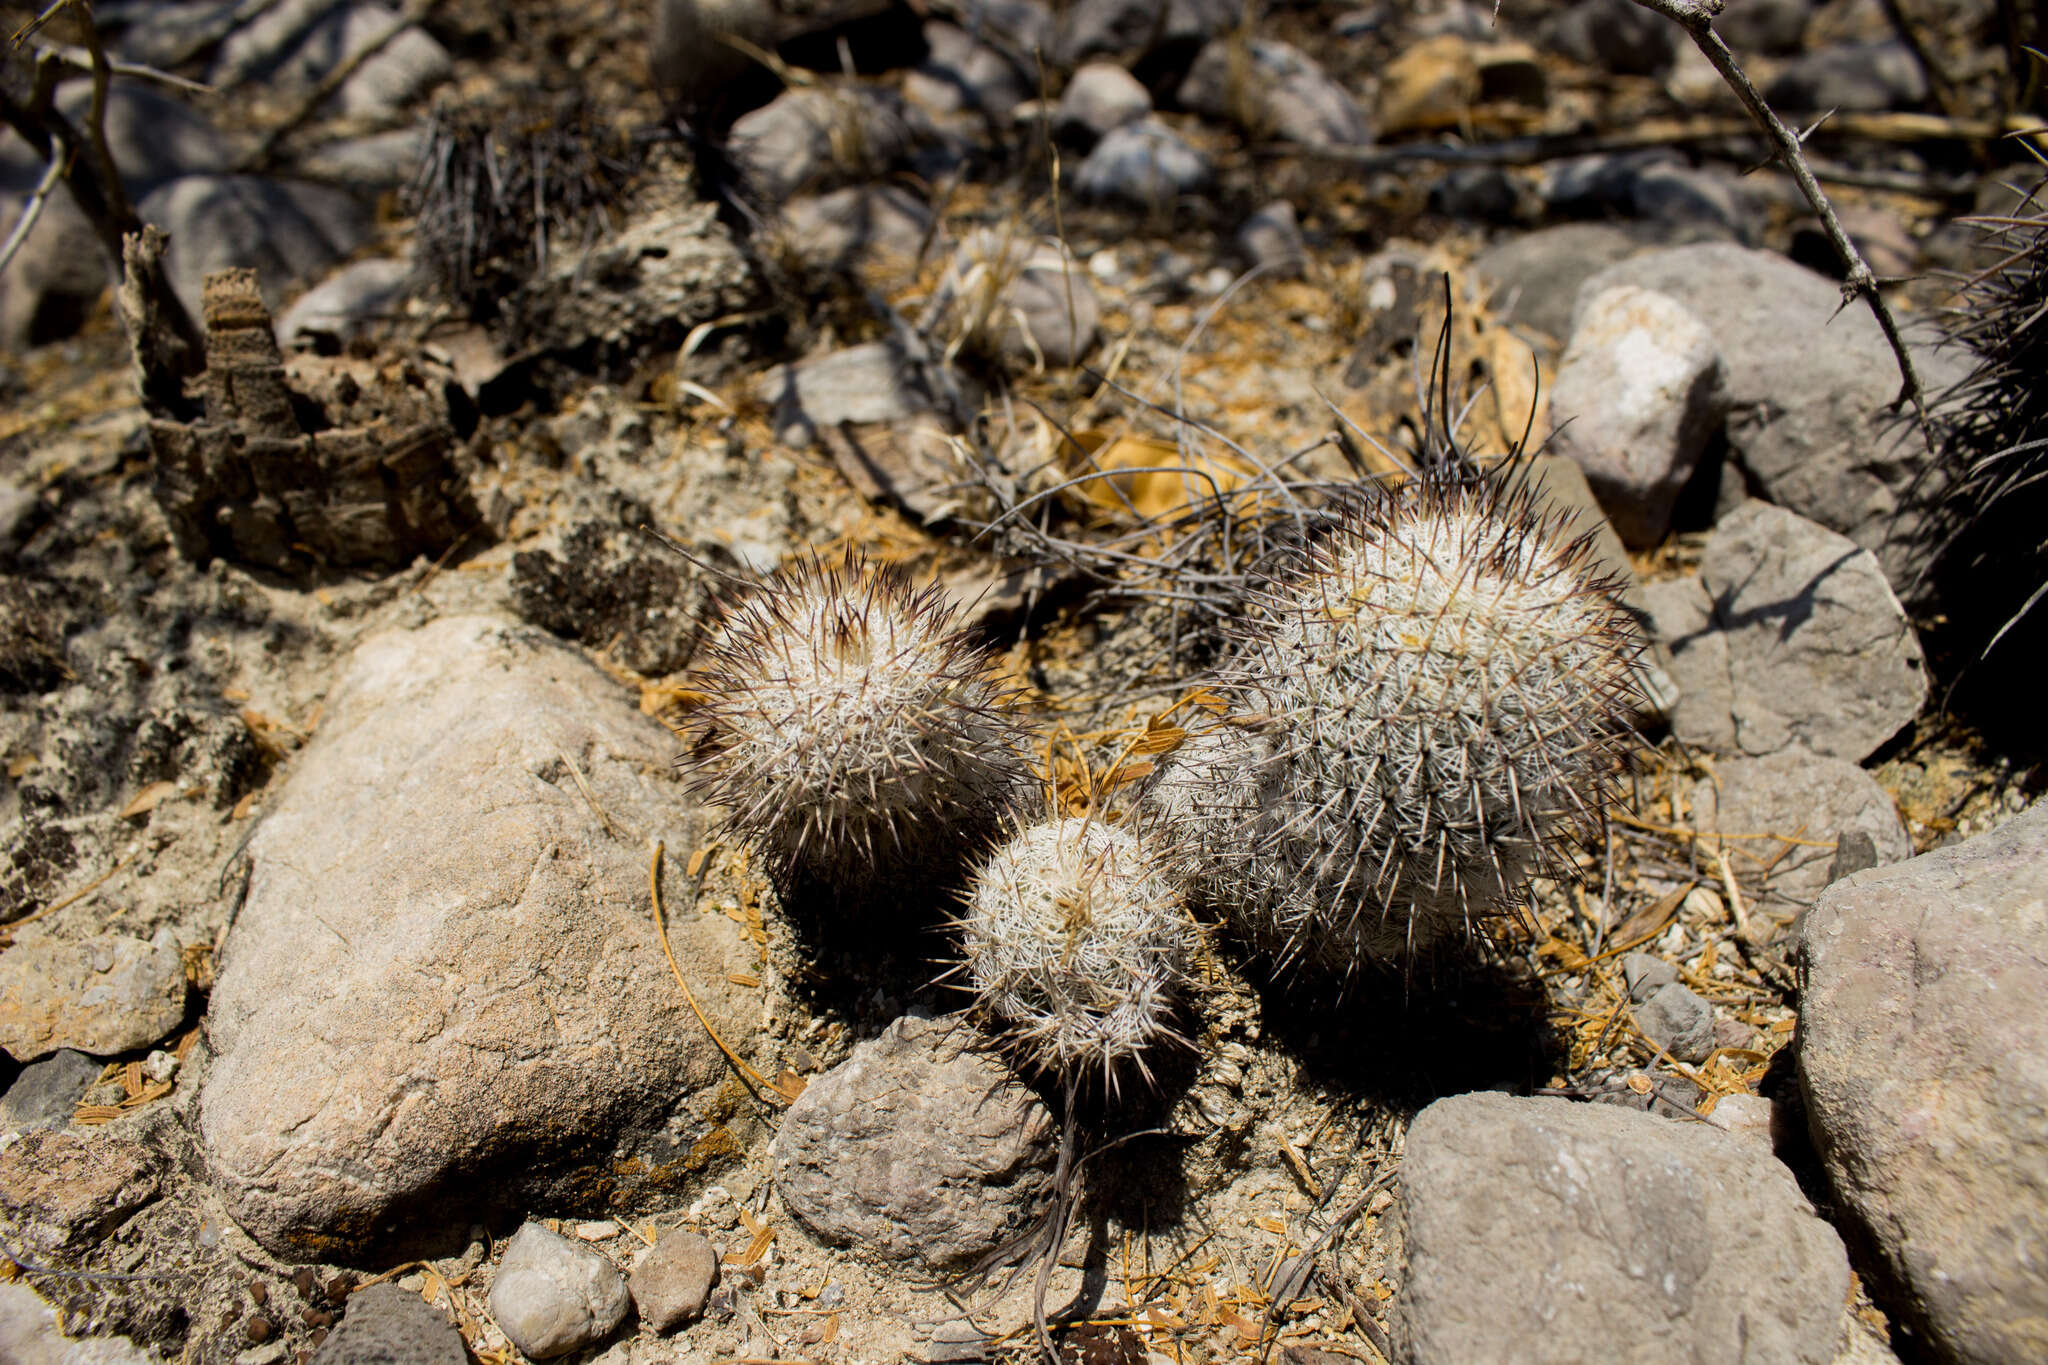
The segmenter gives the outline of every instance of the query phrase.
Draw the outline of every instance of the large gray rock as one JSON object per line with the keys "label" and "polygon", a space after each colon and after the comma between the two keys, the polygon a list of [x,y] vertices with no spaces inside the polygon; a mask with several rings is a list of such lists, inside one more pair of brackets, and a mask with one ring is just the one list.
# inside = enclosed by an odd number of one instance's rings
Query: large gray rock
{"label": "large gray rock", "polygon": [[1372,127],[1355,99],[1308,55],[1287,43],[1264,39],[1219,38],[1204,46],[1177,92],[1181,105],[1209,116],[1238,122],[1255,138],[1275,138],[1311,146],[1362,146],[1372,141]]}
{"label": "large gray rock", "polygon": [[1583,282],[1605,268],[1641,249],[1643,243],[1627,229],[1607,223],[1562,224],[1509,237],[1476,257],[1472,268],[1489,290],[1488,306],[1514,323],[1526,324],[1561,344],[1570,337],[1573,306]]}
{"label": "large gray rock", "polygon": [[278,320],[275,329],[280,347],[287,353],[304,348],[334,355],[379,323],[402,315],[405,302],[414,293],[412,263],[403,259],[377,258],[352,263],[302,295]]}
{"label": "large gray rock", "polygon": [[1407,1265],[1394,1317],[1403,1360],[1420,1365],[1458,1365],[1478,1361],[1559,1362],[1825,1363],[1834,1360],[1851,1280],[1841,1239],[1814,1214],[1787,1168],[1719,1129],[1610,1106],[1481,1093],[1440,1100],[1421,1112],[1409,1131],[1401,1172]]}
{"label": "large gray rock", "polygon": [[1102,56],[1131,61],[1167,45],[1198,43],[1223,33],[1239,22],[1241,12],[1233,0],[1081,0],[1065,12],[1056,55],[1062,65],[1077,66],[1091,57]]}
{"label": "large gray rock", "polygon": [[1799,1071],[1813,1137],[1840,1204],[1862,1224],[1885,1259],[1918,1323],[1948,1361],[1990,1362],[2048,1359],[2048,1077],[2048,803],[2039,802],[1994,831],[1898,865],[1860,872],[1828,888],[1805,922],[1802,939],[1806,970],[1798,1040]]}
{"label": "large gray rock", "polygon": [[448,1317],[417,1294],[392,1282],[368,1287],[348,1296],[346,1316],[314,1353],[311,1365],[465,1365],[469,1358],[462,1337]]}
{"label": "large gray rock", "polygon": [[1076,364],[1095,343],[1101,311],[1089,274],[1058,240],[993,228],[976,231],[963,242],[953,261],[945,290],[949,308],[960,318],[969,336],[991,354],[1018,366],[1064,368]]}
{"label": "large gray rock", "polygon": [[[109,89],[104,126],[108,147],[123,184],[132,199],[142,197],[161,184],[184,175],[226,172],[233,157],[227,141],[208,119],[183,102],[146,85],[118,82]],[[91,100],[90,82],[81,81],[69,85],[58,95],[57,106],[81,128],[85,127]]]}
{"label": "large gray rock", "polygon": [[810,1085],[786,1113],[774,1144],[775,1182],[785,1206],[819,1238],[874,1259],[942,1271],[968,1266],[1024,1229],[1049,1190],[1054,1129],[1050,1113],[993,1058],[971,1049],[972,1031],[942,1022],[902,1018]]}
{"label": "large gray rock", "polygon": [[909,129],[896,105],[880,91],[861,86],[795,88],[733,122],[728,142],[729,152],[754,189],[770,201],[778,203],[801,191],[820,192],[880,175],[905,153],[910,143]]}
{"label": "large gray rock", "polygon": [[705,1237],[682,1229],[664,1232],[657,1242],[638,1256],[630,1275],[629,1288],[641,1321],[658,1332],[674,1331],[699,1315],[718,1279],[720,1261],[717,1251]]}
{"label": "large gray rock", "polygon": [[165,262],[170,281],[194,320],[202,316],[202,286],[206,274],[234,267],[256,268],[266,304],[274,310],[290,285],[321,275],[366,241],[373,223],[369,211],[352,195],[326,186],[231,175],[192,175],[165,182],[137,205],[141,217],[167,231],[172,242]]}
{"label": "large gray rock", "polygon": [[1705,324],[1669,296],[1621,285],[1588,300],[1560,363],[1551,398],[1552,450],[1578,463],[1625,543],[1639,547],[1657,544],[1668,529],[1672,509],[1726,411],[1720,355]]}
{"label": "large gray rock", "polygon": [[[374,635],[359,646],[326,703],[322,724],[251,840],[247,897],[223,950],[209,1016],[216,1056],[201,1096],[200,1132],[215,1185],[242,1226],[279,1255],[340,1259],[411,1224],[474,1218],[496,1204],[549,1200],[559,1207],[660,1195],[661,1140],[688,1149],[723,1119],[706,1092],[725,1078],[723,1059],[684,1005],[648,923],[649,839],[661,838],[682,857],[701,823],[674,780],[675,740],[599,670],[543,632],[480,616]],[[760,1010],[725,979],[756,960],[733,922],[671,906],[670,934],[682,970],[720,1035],[744,1048]]]}
{"label": "large gray rock", "polygon": [[1121,66],[1108,62],[1089,62],[1074,73],[1063,92],[1054,116],[1054,128],[1063,135],[1080,135],[1093,142],[1119,126],[1142,119],[1153,110],[1152,100],[1146,87]]}
{"label": "large gray rock", "polygon": [[179,945],[166,932],[150,943],[112,933],[74,942],[42,936],[24,940],[0,955],[0,1048],[22,1062],[66,1048],[96,1055],[114,1055],[162,1040],[184,1019],[187,985]]}
{"label": "large gray rock", "polygon": [[1815,50],[1791,61],[1766,88],[1766,98],[1775,108],[1805,111],[1878,112],[1916,107],[1928,97],[1927,76],[1909,47],[1897,39],[1878,42],[1840,44]]}
{"label": "large gray rock", "polygon": [[1891,797],[1863,768],[1845,759],[1818,756],[1795,747],[1773,755],[1730,759],[1717,765],[1714,779],[1697,782],[1688,793],[1694,826],[1703,833],[1724,832],[1732,836],[1775,835],[1782,837],[1733,837],[1723,843],[1731,866],[1758,911],[1783,922],[1811,906],[1828,883],[1837,854],[1836,841],[1868,840],[1872,865],[1890,865],[1912,856],[1911,842]]}
{"label": "large gray rock", "polygon": [[[1844,307],[1837,283],[1772,253],[1722,243],[1663,249],[1630,258],[1590,277],[1580,289],[1581,305],[1613,286],[1629,284],[1670,295],[1706,323],[1722,355],[1730,409],[1726,425],[1729,450],[1768,499],[1880,553],[1894,584],[1903,582],[1912,527],[1898,512],[1925,456],[1920,440],[1888,410],[1902,384],[1895,358],[1867,307]],[[1960,375],[1960,359],[1918,346],[1914,361],[1928,393],[1937,393]]]}
{"label": "large gray rock", "polygon": [[77,1051],[64,1048],[24,1068],[0,1098],[0,1134],[68,1126],[81,1097],[103,1069],[100,1062]]}
{"label": "large gray rock", "polygon": [[509,1340],[530,1359],[544,1359],[562,1355],[605,1338],[623,1321],[631,1302],[625,1280],[608,1258],[592,1248],[529,1221],[508,1243],[493,1280],[488,1302],[492,1316]]}
{"label": "large gray rock", "polygon": [[1670,648],[1680,700],[1670,715],[1674,732],[1689,742],[1738,754],[1767,755],[1798,745],[1818,754],[1860,762],[1916,716],[1928,693],[1927,673],[1917,637],[1873,556],[1842,537],[1783,509],[1753,499],[1722,519],[1707,543],[1698,576],[1650,584],[1644,590],[1657,638]]}
{"label": "large gray rock", "polygon": [[931,209],[906,190],[893,185],[852,186],[823,195],[794,197],[782,206],[777,244],[812,269],[851,270],[870,259],[905,269],[915,264],[932,227]]}
{"label": "large gray rock", "polygon": [[1006,120],[1014,108],[1034,93],[1029,75],[998,50],[976,39],[954,24],[931,19],[922,28],[927,48],[927,60],[904,77],[905,96],[935,114],[972,114],[986,120]]}
{"label": "large gray rock", "polygon": [[[271,88],[288,92],[308,91],[386,34],[401,15],[398,9],[372,0],[283,0],[225,39],[214,62],[213,79],[218,84],[258,78]],[[390,117],[453,73],[453,60],[443,45],[415,24],[387,40],[357,66],[327,103],[331,111],[354,118]]]}

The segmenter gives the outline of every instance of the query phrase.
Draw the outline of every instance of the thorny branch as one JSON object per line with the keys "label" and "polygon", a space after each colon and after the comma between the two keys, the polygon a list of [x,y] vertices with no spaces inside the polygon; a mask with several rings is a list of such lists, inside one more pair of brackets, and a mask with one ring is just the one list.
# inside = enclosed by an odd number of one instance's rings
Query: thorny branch
{"label": "thorny branch", "polygon": [[1724,7],[1724,0],[1633,0],[1638,5],[1682,26],[1775,147],[1776,158],[1781,161],[1821,220],[1823,228],[1848,272],[1843,285],[1845,307],[1854,297],[1865,300],[1895,354],[1902,376],[1902,387],[1896,403],[1911,402],[1924,437],[1932,444],[1923,389],[1897,323],[1883,297],[1878,279],[1841,224],[1804,155],[1801,139],[1772,111],[1712,25]]}

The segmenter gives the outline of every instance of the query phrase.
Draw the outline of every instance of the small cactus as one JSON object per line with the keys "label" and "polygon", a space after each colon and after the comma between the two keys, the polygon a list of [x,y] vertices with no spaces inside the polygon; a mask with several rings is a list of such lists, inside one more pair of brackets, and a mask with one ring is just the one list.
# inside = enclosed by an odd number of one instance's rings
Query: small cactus
{"label": "small cactus", "polygon": [[1098,1067],[1112,1088],[1130,1070],[1149,1080],[1148,1053],[1159,1044],[1179,1041],[1173,1011],[1189,982],[1199,935],[1163,865],[1145,839],[1093,816],[1059,818],[1025,827],[1000,848],[976,876],[959,924],[968,987],[974,993],[976,1010],[1026,1067],[1075,1084]]}
{"label": "small cactus", "polygon": [[704,736],[694,755],[697,793],[727,808],[727,826],[753,838],[783,882],[800,879],[841,892],[856,891],[960,857],[992,837],[1031,777],[1025,732],[984,651],[959,628],[955,613],[936,589],[916,590],[904,574],[851,556],[839,566],[804,560],[778,572],[731,611],[700,680],[708,699],[697,714]]}
{"label": "small cactus", "polygon": [[1292,578],[1254,600],[1244,635],[1217,689],[1233,714],[1184,743],[1148,798],[1179,852],[1188,890],[1284,966],[1305,965],[1349,978],[1365,961],[1397,959],[1516,907],[1533,872],[1559,852],[1561,837],[1595,817],[1608,799],[1613,762],[1626,744],[1639,633],[1608,582],[1590,570],[1588,541],[1565,539],[1527,496],[1473,481],[1432,476],[1344,511]]}

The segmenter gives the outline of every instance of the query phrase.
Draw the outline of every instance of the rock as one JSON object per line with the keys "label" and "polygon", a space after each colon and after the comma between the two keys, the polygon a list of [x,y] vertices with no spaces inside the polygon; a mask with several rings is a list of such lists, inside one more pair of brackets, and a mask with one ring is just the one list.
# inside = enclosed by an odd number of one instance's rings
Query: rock
{"label": "rock", "polygon": [[[76,335],[108,286],[110,266],[91,225],[66,191],[61,188],[47,199],[37,222],[0,277],[0,349],[18,352]],[[14,231],[27,204],[27,190],[17,195],[0,194],[0,221],[6,224],[2,241]]]}
{"label": "rock", "polygon": [[1635,169],[1628,179],[1626,193],[1629,210],[1636,218],[1678,229],[1673,235],[1683,238],[1720,237],[1743,241],[1752,239],[1759,208],[1738,176],[1717,168],[1698,168],[1660,160]]}
{"label": "rock", "polygon": [[58,1312],[25,1283],[0,1283],[0,1360],[12,1365],[157,1365],[157,1356],[124,1337],[67,1339],[63,1334]]}
{"label": "rock", "polygon": [[975,39],[954,24],[930,19],[922,28],[928,52],[926,60],[904,77],[904,95],[927,110],[941,115],[967,113],[992,121],[1006,121],[1012,110],[1035,93],[1029,80],[1003,53]]}
{"label": "rock", "polygon": [[1705,1061],[1715,1047],[1714,1017],[1711,1006],[1687,986],[1674,982],[1650,990],[1634,1013],[1639,1029],[1648,1040],[1681,1062],[1696,1063]]}
{"label": "rock", "polygon": [[967,1365],[988,1360],[994,1343],[991,1337],[975,1327],[971,1321],[952,1321],[940,1324],[932,1331],[932,1341],[923,1359],[931,1365]]}
{"label": "rock", "polygon": [[1235,121],[1254,138],[1283,140],[1309,146],[1363,146],[1372,140],[1371,128],[1355,100],[1308,55],[1287,43],[1265,39],[1232,37],[1215,39],[1203,47],[1177,92],[1180,105],[1213,118]]}
{"label": "rock", "polygon": [[889,184],[850,187],[819,196],[797,196],[782,206],[780,241],[785,249],[811,269],[850,271],[870,260],[908,268],[914,264],[930,233],[932,217],[929,207],[906,190]]}
{"label": "rock", "polygon": [[1875,838],[1867,832],[1852,830],[1839,835],[1834,853],[1827,869],[1824,886],[1881,864]]}
{"label": "rock", "polygon": [[[487,617],[448,617],[416,630],[379,633],[359,644],[326,702],[322,721],[250,839],[247,897],[223,952],[209,1015],[216,1056],[204,1080],[199,1130],[214,1184],[241,1226],[280,1256],[333,1259],[418,1227],[464,1226],[508,1205],[627,1207],[659,1195],[732,1138],[709,1095],[726,1077],[725,1061],[687,1012],[647,924],[648,840],[660,836],[673,851],[698,846],[699,815],[676,789],[674,738],[581,655],[541,632]],[[761,1003],[725,981],[756,959],[737,927],[723,917],[684,915],[668,928],[681,968],[721,1037],[748,1039]]]}
{"label": "rock", "polygon": [[710,1242],[695,1233],[673,1230],[662,1234],[656,1244],[641,1254],[632,1271],[628,1285],[641,1320],[657,1332],[671,1332],[699,1316],[718,1278],[719,1256]]}
{"label": "rock", "polygon": [[759,400],[774,405],[773,426],[777,442],[787,445],[813,444],[822,440],[825,432],[846,424],[858,425],[896,421],[932,411],[936,401],[924,370],[893,341],[878,341],[856,345],[774,369],[759,378],[754,389]]}
{"label": "rock", "polygon": [[1705,324],[1669,296],[1623,285],[1585,301],[1557,372],[1551,396],[1552,450],[1577,462],[1626,545],[1652,546],[1663,539],[1675,505],[1708,442],[1719,428],[1726,411],[1722,361]]}
{"label": "rock", "polygon": [[1571,335],[1572,310],[1582,283],[1610,264],[1642,248],[1642,241],[1625,229],[1602,223],[1558,225],[1511,237],[1479,254],[1472,268],[1489,290],[1488,307],[1511,322],[1528,326],[1561,343]]}
{"label": "rock", "polygon": [[1715,1126],[1735,1136],[1760,1143],[1767,1150],[1775,1150],[1775,1135],[1777,1127],[1777,1108],[1770,1100],[1760,1095],[1736,1094],[1721,1096],[1706,1120]]}
{"label": "rock", "polygon": [[1546,208],[1555,215],[1586,218],[1627,217],[1635,215],[1635,185],[1637,177],[1650,166],[1677,164],[1677,153],[1664,149],[1644,149],[1639,151],[1591,154],[1558,160],[1545,169],[1541,183],[1541,194]]}
{"label": "rock", "polygon": [[1399,54],[1383,71],[1377,109],[1379,125],[1386,134],[1432,131],[1456,126],[1467,119],[1481,92],[1479,68],[1471,43],[1452,34],[1427,39]]}
{"label": "rock", "polygon": [[[1700,244],[1649,252],[1611,266],[1586,280],[1579,297],[1584,301],[1615,285],[1630,284],[1669,295],[1706,323],[1723,357],[1730,409],[1726,427],[1729,451],[1765,498],[1877,551],[1896,585],[1906,580],[1905,548],[1914,537],[1914,522],[1898,513],[1924,457],[1919,439],[1887,411],[1901,384],[1896,361],[1867,308],[1844,308],[1837,285],[1772,253],[1725,244]],[[1928,393],[1938,393],[1961,375],[1961,361],[1946,352],[1915,346],[1914,360]]]}
{"label": "rock", "polygon": [[1523,199],[1519,182],[1500,167],[1460,167],[1447,172],[1429,188],[1429,207],[1431,212],[1458,219],[1492,222],[1511,222],[1523,214]]}
{"label": "rock", "polygon": [[661,677],[685,669],[714,615],[710,580],[644,534],[599,521],[582,522],[561,539],[559,554],[548,549],[523,550],[512,557],[511,600],[521,619],[610,654],[623,666],[646,677]]}
{"label": "rock", "polygon": [[1074,189],[1086,198],[1118,201],[1153,212],[1164,213],[1181,195],[1195,192],[1209,185],[1213,172],[1203,155],[1157,118],[1149,117],[1117,127],[1105,135],[1077,170]]}
{"label": "rock", "polygon": [[1640,1003],[1661,988],[1678,982],[1677,969],[1663,959],[1635,950],[1624,955],[1621,962],[1626,987],[1633,1002]]}
{"label": "rock", "polygon": [[[227,142],[211,121],[184,103],[146,85],[117,81],[108,91],[104,125],[108,147],[126,192],[134,199],[141,199],[159,186],[184,175],[225,173],[233,157]],[[58,96],[57,107],[79,127],[84,128],[90,112],[90,81],[81,81],[67,85]]]}
{"label": "rock", "polygon": [[1807,23],[1815,7],[1812,0],[1733,0],[1714,22],[1715,30],[1733,50],[1743,53],[1782,55],[1798,52]]}
{"label": "rock", "polygon": [[590,347],[611,355],[668,331],[681,335],[694,325],[757,307],[761,293],[759,276],[719,219],[717,204],[692,201],[632,219],[623,230],[587,251],[553,254],[547,276],[528,283],[508,305],[518,342],[528,347],[578,352]]}
{"label": "rock", "polygon": [[1195,45],[1226,32],[1240,22],[1240,9],[1230,0],[1081,0],[1066,11],[1057,50],[1059,64],[1076,67],[1091,57],[1108,57],[1128,63],[1169,45]]}
{"label": "rock", "polygon": [[0,1153],[0,1214],[13,1241],[18,1239],[33,1251],[76,1254],[97,1244],[159,1195],[159,1180],[153,1158],[141,1145],[99,1133],[87,1139],[63,1132],[33,1131]]}
{"label": "rock", "polygon": [[963,243],[953,261],[949,277],[951,304],[969,335],[986,352],[1028,369],[1067,368],[1079,362],[1097,339],[1100,310],[1088,271],[1076,262],[1056,238],[1033,238],[1005,229],[989,228],[976,231]]}
{"label": "rock", "polygon": [[1671,717],[1674,732],[1689,742],[1737,754],[1768,755],[1798,745],[1820,755],[1860,762],[1917,715],[1929,689],[1918,639],[1874,558],[1840,536],[1778,507],[1754,499],[1720,521],[1706,545],[1698,577],[1654,584],[1645,589],[1657,637],[1670,648],[1681,698]]}
{"label": "rock", "polygon": [[367,240],[372,225],[370,213],[350,194],[323,186],[270,180],[250,176],[196,175],[166,182],[138,203],[141,218],[162,228],[172,239],[165,265],[172,285],[194,319],[201,317],[204,276],[234,266],[255,268],[266,303],[275,308],[285,290],[297,282],[322,275]]}
{"label": "rock", "polygon": [[421,159],[427,141],[425,125],[413,126],[318,144],[295,156],[293,168],[307,179],[333,185],[360,194],[373,196],[402,187],[410,178]]}
{"label": "rock", "polygon": [[373,259],[352,263],[300,297],[277,322],[278,344],[287,351],[309,349],[336,355],[351,342],[363,336],[379,322],[402,314],[405,301],[413,295],[411,263],[405,260]]}
{"label": "rock", "polygon": [[1714,1127],[1611,1107],[1481,1092],[1440,1100],[1423,1110],[1411,1126],[1401,1171],[1406,1261],[1394,1314],[1396,1358],[1422,1364],[1510,1359],[1532,1362],[1602,1360],[1720,1362],[1763,1360],[1823,1365],[1833,1359],[1852,1279],[1840,1239],[1813,1213],[1788,1169]]}
{"label": "rock", "polygon": [[1308,258],[1308,247],[1299,225],[1294,207],[1290,201],[1277,200],[1259,209],[1245,221],[1236,234],[1235,243],[1248,262],[1270,276],[1281,278],[1298,277],[1305,271]]}
{"label": "rock", "polygon": [[1053,1142],[1052,1117],[1029,1091],[1016,1084],[1000,1061],[968,1048],[969,1036],[944,1023],[903,1017],[876,1039],[858,1045],[849,1059],[813,1081],[786,1113],[774,1144],[775,1181],[784,1204],[815,1236],[877,1260],[941,1272],[969,1265],[1025,1228],[1049,1189]]}
{"label": "rock", "polygon": [[1582,64],[1598,67],[1617,75],[1655,76],[1660,74],[1675,60],[1680,34],[1678,27],[1663,17],[1633,4],[1631,0],[1580,0],[1549,23],[1547,35],[1550,45]]}
{"label": "rock", "polygon": [[1483,103],[1511,103],[1539,110],[1547,106],[1549,97],[1548,76],[1539,53],[1527,43],[1510,42],[1484,42],[1474,48],[1473,57],[1479,76],[1479,100]]}
{"label": "rock", "polygon": [[531,1359],[548,1359],[587,1346],[609,1335],[624,1319],[630,1304],[626,1282],[606,1256],[530,1221],[509,1241],[493,1280],[488,1303],[493,1318],[514,1346]]}
{"label": "rock", "polygon": [[897,106],[879,90],[856,86],[795,88],[733,122],[728,143],[729,154],[757,192],[776,204],[801,191],[818,192],[880,176],[908,151],[910,132]]}
{"label": "rock", "polygon": [[346,1315],[314,1353],[310,1365],[464,1365],[469,1358],[460,1333],[441,1311],[426,1302],[420,1295],[391,1282],[368,1287],[348,1296]]}
{"label": "rock", "polygon": [[[1695,783],[1687,796],[1695,829],[1745,835],[1775,834],[1783,837],[1727,839],[1723,846],[1753,908],[1784,922],[1812,905],[1830,880],[1837,852],[1858,837],[1867,842],[1871,861],[1863,866],[1890,865],[1912,856],[1912,845],[1890,795],[1862,768],[1842,758],[1820,757],[1797,748],[1762,757],[1729,759],[1717,765],[1714,780]],[[1704,852],[1715,847],[1711,840],[1701,845]]]}
{"label": "rock", "polygon": [[1863,1227],[1883,1257],[1911,1319],[1945,1361],[1992,1362],[2041,1358],[2048,1346],[2048,1265],[2028,1249],[2048,1245],[2048,1132],[2039,1121],[2048,1104],[2048,803],[2040,802],[1992,831],[1896,865],[1859,873],[1829,887],[1803,925],[1804,982],[1797,1047],[1799,1074],[1813,1139],[1840,1207]]}
{"label": "rock", "polygon": [[1877,42],[1839,44],[1812,51],[1790,61],[1765,89],[1765,99],[1776,109],[1804,111],[1877,112],[1917,107],[1928,98],[1927,77],[1909,47],[1896,39]]}
{"label": "rock", "polygon": [[81,1097],[103,1069],[100,1062],[77,1051],[64,1048],[24,1068],[0,1098],[0,1133],[67,1127]]}
{"label": "rock", "polygon": [[[215,85],[231,86],[249,80],[262,80],[268,88],[284,92],[307,92],[388,32],[401,12],[374,0],[283,0],[231,34],[221,45],[210,76]],[[388,118],[453,74],[453,61],[445,48],[420,27],[412,25],[388,40],[349,75],[325,107],[350,118]]]}
{"label": "rock", "polygon": [[152,942],[111,934],[73,942],[44,937],[27,938],[0,955],[0,1047],[19,1061],[29,1061],[65,1047],[97,1055],[112,1055],[148,1045],[169,1035],[184,1019],[187,985],[179,944],[165,932]]}
{"label": "rock", "polygon": [[1074,73],[1063,92],[1053,119],[1056,133],[1067,137],[1078,136],[1091,144],[1119,127],[1142,119],[1152,112],[1152,100],[1145,86],[1122,67],[1110,62],[1088,62]]}

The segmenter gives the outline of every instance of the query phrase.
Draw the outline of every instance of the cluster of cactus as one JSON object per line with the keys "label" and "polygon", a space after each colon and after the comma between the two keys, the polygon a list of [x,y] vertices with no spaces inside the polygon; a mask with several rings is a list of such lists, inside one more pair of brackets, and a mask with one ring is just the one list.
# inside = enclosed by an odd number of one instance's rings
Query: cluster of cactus
{"label": "cluster of cactus", "polygon": [[1629,742],[1639,631],[1617,602],[1615,585],[1590,569],[1590,540],[1567,538],[1527,493],[1472,479],[1424,478],[1346,509],[1287,579],[1255,598],[1232,661],[1215,689],[1231,706],[1223,722],[1187,741],[1149,795],[1177,850],[1191,895],[1280,962],[1348,978],[1371,961],[1402,961],[1418,950],[1512,912],[1529,882],[1604,807],[1619,751]]}
{"label": "cluster of cactus", "polygon": [[[1281,964],[1342,980],[1478,930],[1522,904],[1531,876],[1553,866],[1606,805],[1636,702],[1633,665],[1643,643],[1612,582],[1595,571],[1590,537],[1573,538],[1527,494],[1471,477],[1427,476],[1336,509],[1287,575],[1253,597],[1220,680],[1221,717],[1174,750],[1137,812],[1044,818],[1014,830],[972,877],[956,927],[975,1011],[1026,1068],[1064,1080],[1150,1073],[1148,1056],[1173,1039],[1201,937],[1191,910],[1205,911]],[[706,681],[709,741],[700,786],[783,869],[832,886],[860,885],[993,840],[1030,783],[1023,725],[937,595],[852,560],[840,568],[807,563],[779,574],[732,612]]]}
{"label": "cluster of cactus", "polygon": [[2011,211],[1982,221],[1985,264],[1962,281],[1943,319],[1948,342],[1976,359],[1966,378],[1936,401],[1937,457],[1921,487],[1930,540],[1926,576],[1946,620],[1943,634],[1963,699],[1986,704],[1987,719],[2036,726],[2031,669],[2022,662],[2048,654],[2048,439],[2048,329],[2040,325],[2048,303],[2048,179],[2041,179]]}
{"label": "cluster of cactus", "polygon": [[1112,1090],[1126,1072],[1150,1080],[1148,1056],[1160,1044],[1184,1041],[1173,1026],[1177,1007],[1186,992],[1199,939],[1194,924],[1152,844],[1128,828],[1089,816],[1067,816],[1025,826],[995,852],[975,877],[959,922],[967,984],[981,1016],[1027,1069],[1065,1079],[1097,1071]]}
{"label": "cluster of cactus", "polygon": [[807,559],[777,572],[733,607],[702,671],[701,739],[695,754],[698,794],[726,808],[729,827],[754,841],[781,882],[859,891],[915,874],[994,837],[1031,780],[1025,729],[984,650],[967,635],[938,589],[918,589],[899,571],[851,557],[836,565]]}

